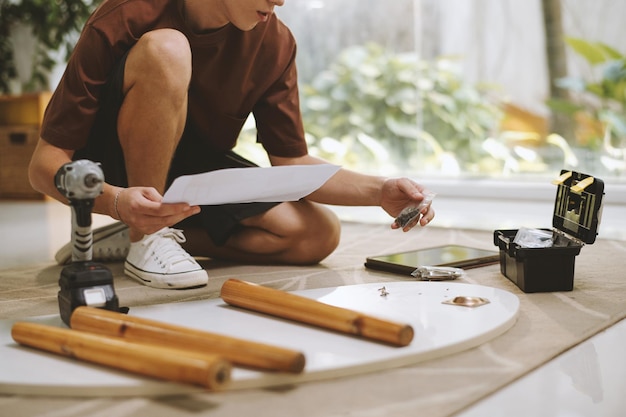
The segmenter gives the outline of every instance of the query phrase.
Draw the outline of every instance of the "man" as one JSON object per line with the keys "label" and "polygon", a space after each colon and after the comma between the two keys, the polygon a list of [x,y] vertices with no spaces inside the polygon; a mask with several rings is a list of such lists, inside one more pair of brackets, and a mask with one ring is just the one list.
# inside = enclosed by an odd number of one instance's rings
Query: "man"
{"label": "man", "polygon": [[[95,200],[94,212],[108,215],[129,226],[115,227],[111,236],[94,244],[94,256],[105,251],[125,255],[125,274],[147,285],[160,288],[187,288],[206,284],[208,276],[191,255],[258,263],[312,264],[320,261],[337,248],[341,226],[334,213],[321,204],[379,206],[395,217],[407,205],[421,202],[423,187],[406,178],[392,179],[364,175],[342,169],[318,190],[299,202],[242,204],[204,207],[161,203],[163,193],[172,180],[180,175],[253,165],[231,151],[246,118],[253,112],[258,130],[258,141],[265,147],[272,165],[319,164],[325,162],[308,155],[299,107],[295,61],[296,45],[291,33],[273,13],[274,6],[282,6],[285,0],[105,0],[88,21],[46,111],[40,140],[31,161],[29,173],[33,188],[64,202],[52,180],[59,167],[73,159],[87,158],[101,163],[107,183],[101,196]],[[419,223],[424,227],[435,215],[429,205]]]}

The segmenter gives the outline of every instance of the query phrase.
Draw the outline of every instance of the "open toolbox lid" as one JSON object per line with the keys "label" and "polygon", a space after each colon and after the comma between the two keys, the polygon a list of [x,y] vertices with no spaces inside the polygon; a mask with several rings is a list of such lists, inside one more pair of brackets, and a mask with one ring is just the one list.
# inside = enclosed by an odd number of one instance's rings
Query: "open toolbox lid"
{"label": "open toolbox lid", "polygon": [[553,181],[557,188],[552,224],[554,228],[577,240],[590,244],[595,242],[601,217],[604,189],[604,181],[585,174],[572,171],[562,170],[560,177]]}

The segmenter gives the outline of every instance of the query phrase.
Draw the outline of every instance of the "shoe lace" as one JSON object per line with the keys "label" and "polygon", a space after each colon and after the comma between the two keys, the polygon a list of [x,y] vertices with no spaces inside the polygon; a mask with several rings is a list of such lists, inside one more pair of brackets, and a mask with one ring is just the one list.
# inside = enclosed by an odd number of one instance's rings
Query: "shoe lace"
{"label": "shoe lace", "polygon": [[158,263],[164,266],[172,266],[178,263],[185,262],[194,262],[190,255],[179,244],[187,242],[182,230],[170,228],[163,228],[157,232],[148,236],[143,240],[142,244],[150,249],[147,252],[156,259]]}

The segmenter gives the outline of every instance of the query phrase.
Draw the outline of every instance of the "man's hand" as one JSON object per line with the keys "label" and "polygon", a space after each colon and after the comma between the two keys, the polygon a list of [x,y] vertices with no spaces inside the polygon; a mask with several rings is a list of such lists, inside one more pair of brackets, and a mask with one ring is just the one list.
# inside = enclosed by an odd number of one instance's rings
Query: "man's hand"
{"label": "man's hand", "polygon": [[[387,213],[393,217],[397,217],[404,208],[412,204],[417,205],[424,199],[424,194],[426,191],[424,187],[407,178],[392,178],[385,181],[383,185],[381,196],[381,206]],[[412,222],[406,225],[402,230],[406,232],[418,223],[422,226],[425,226],[432,221],[435,215],[433,208],[428,203],[421,211],[422,215],[418,222]],[[396,230],[401,227],[395,220],[391,227]]]}
{"label": "man's hand", "polygon": [[[410,205],[418,205],[424,198],[426,188],[407,178],[394,178],[386,179],[382,177],[362,174],[342,168],[321,187],[306,198],[324,204],[352,206],[380,206],[392,217],[397,217],[403,209]],[[271,165],[287,165],[325,163],[327,161],[308,155],[295,158],[278,157],[270,155]],[[435,213],[429,204],[421,210],[422,215],[418,222],[422,226],[427,225],[434,217]],[[413,221],[401,229],[406,232],[416,225],[418,221]],[[402,227],[395,222],[390,227],[397,229]]]}
{"label": "man's hand", "polygon": [[165,227],[171,226],[190,216],[194,215],[200,212],[200,206],[191,206],[186,203],[179,203],[167,204],[161,203],[162,197],[160,193],[155,189],[151,187],[131,187],[129,188],[120,188],[116,191],[117,195],[115,206],[113,211],[118,218],[132,228],[145,234],[152,234]]}

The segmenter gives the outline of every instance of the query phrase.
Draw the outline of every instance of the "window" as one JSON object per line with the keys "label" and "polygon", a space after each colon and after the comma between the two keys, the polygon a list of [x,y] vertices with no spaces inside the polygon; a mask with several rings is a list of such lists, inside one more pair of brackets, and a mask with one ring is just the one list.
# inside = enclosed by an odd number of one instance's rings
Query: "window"
{"label": "window", "polygon": [[[384,3],[368,0],[316,0],[304,2],[287,2],[277,13],[290,26],[299,44],[298,61],[304,118],[312,152],[363,170],[441,176],[474,176],[532,178],[553,176],[562,168],[571,168],[622,181],[626,178],[626,118],[624,114],[624,97],[613,121],[613,130],[604,128],[612,119],[593,119],[591,113],[579,112],[572,121],[575,130],[552,136],[549,126],[548,83],[543,15],[540,1],[530,2],[502,1],[494,3],[481,0],[398,0]],[[625,31],[617,20],[612,26],[609,19],[619,19],[615,3],[568,0],[562,3],[563,35],[591,43],[602,42],[617,49]],[[590,83],[603,78],[601,65],[593,66],[570,45],[566,45],[568,76]],[[605,98],[586,93],[586,105],[601,107]],[[572,106],[581,104],[578,92],[572,90],[583,86],[570,80]],[[621,83],[626,84],[626,68],[622,68]]]}
{"label": "window", "polygon": [[[613,203],[626,205],[626,51],[621,50],[626,29],[619,21],[626,13],[626,4],[604,1],[562,0],[561,8],[566,57],[568,81],[559,84],[571,97],[568,103],[554,101],[550,104],[561,111],[579,108],[574,117],[563,112],[573,130],[556,134],[551,129],[548,77],[542,2],[506,0],[495,2],[483,0],[395,0],[391,3],[368,0],[312,0],[304,2],[289,1],[275,12],[289,25],[298,42],[298,66],[304,120],[310,152],[352,169],[387,175],[405,175],[424,179],[451,194],[476,198],[502,197],[504,191],[508,198],[554,200],[549,182],[563,167],[595,175],[607,182],[607,198]],[[600,92],[582,91],[587,83],[608,82],[622,98],[610,100]],[[611,47],[607,62],[588,61],[585,53],[599,42]],[[479,186],[468,188],[468,179]],[[613,116],[601,113],[609,108]],[[549,212],[542,218],[549,223]]]}

